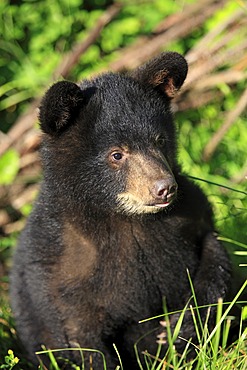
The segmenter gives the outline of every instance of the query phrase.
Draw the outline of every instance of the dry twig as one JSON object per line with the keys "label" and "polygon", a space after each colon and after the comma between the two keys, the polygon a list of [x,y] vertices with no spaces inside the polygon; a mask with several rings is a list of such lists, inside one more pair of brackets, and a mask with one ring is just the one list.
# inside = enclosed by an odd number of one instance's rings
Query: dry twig
{"label": "dry twig", "polygon": [[224,123],[220,128],[213,136],[206,146],[204,150],[203,157],[204,160],[207,161],[209,160],[215,151],[217,147],[226,133],[230,128],[236,121],[236,120],[242,113],[247,106],[247,89],[246,89],[239,100],[237,105],[236,106],[233,110],[229,112]]}
{"label": "dry twig", "polygon": [[[208,18],[214,14],[217,10],[223,6],[226,0],[205,0],[200,2],[201,8],[197,4],[184,8],[183,16],[175,18],[172,23],[168,18],[168,25],[170,21],[173,26],[167,27],[164,21],[163,28],[165,31],[150,38],[149,37],[143,38],[140,43],[140,40],[129,48],[123,50],[116,61],[110,65],[110,69],[114,71],[129,70],[138,66],[167,46],[172,42],[178,39],[186,36],[199,26]],[[186,19],[186,22],[181,20]]]}
{"label": "dry twig", "polygon": [[54,73],[54,80],[55,80],[61,77],[66,78],[72,69],[78,62],[80,58],[86,51],[97,39],[100,35],[102,30],[120,11],[123,5],[123,4],[116,2],[106,10],[98,20],[95,26],[88,35],[81,43],[77,43],[67,55],[65,55],[61,63]]}

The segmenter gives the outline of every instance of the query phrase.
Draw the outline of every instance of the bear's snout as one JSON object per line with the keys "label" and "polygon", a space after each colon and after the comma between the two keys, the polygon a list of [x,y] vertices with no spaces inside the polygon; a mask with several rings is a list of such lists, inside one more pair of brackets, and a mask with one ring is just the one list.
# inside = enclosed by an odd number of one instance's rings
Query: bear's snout
{"label": "bear's snout", "polygon": [[173,177],[167,177],[169,178],[157,180],[151,190],[151,193],[154,198],[156,203],[169,203],[176,195],[178,186],[176,182]]}

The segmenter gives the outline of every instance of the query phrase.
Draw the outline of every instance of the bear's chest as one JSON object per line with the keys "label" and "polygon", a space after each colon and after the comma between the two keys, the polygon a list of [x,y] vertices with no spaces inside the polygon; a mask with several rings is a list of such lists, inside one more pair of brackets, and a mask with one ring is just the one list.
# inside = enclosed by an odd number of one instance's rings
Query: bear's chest
{"label": "bear's chest", "polygon": [[103,234],[98,233],[97,237],[90,239],[67,224],[64,229],[62,252],[52,268],[50,282],[53,295],[67,304],[75,307],[79,312],[83,306],[97,307],[106,312],[127,317],[130,316],[138,319],[154,315],[162,310],[162,299],[166,298],[169,309],[177,309],[177,302],[181,302],[182,297],[187,296],[189,289],[188,270],[192,278],[199,263],[196,246],[191,241],[185,240],[179,231],[179,227],[172,227],[163,222],[150,225],[143,225],[131,223],[122,224],[120,228],[113,225],[105,229]]}
{"label": "bear's chest", "polygon": [[162,298],[166,297],[170,307],[175,307],[175,303],[180,302],[182,297],[188,295],[189,287],[189,283],[188,272],[193,279],[197,267],[199,263],[198,250],[197,246],[190,241],[184,239],[177,228],[170,227],[164,223],[162,227],[159,225],[148,228],[132,227],[132,231],[127,234],[123,232],[108,239],[108,249],[106,244],[103,250],[107,251],[101,257],[99,261],[101,269],[98,264],[98,270],[95,277],[101,285],[104,291],[108,288],[113,298],[117,297],[123,304],[130,305],[132,301],[134,306],[145,307],[149,301],[152,307],[162,304]]}

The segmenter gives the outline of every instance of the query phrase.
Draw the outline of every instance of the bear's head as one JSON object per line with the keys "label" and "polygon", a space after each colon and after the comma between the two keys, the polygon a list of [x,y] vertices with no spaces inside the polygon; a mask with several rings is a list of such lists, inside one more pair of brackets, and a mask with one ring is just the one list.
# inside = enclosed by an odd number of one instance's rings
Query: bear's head
{"label": "bear's head", "polygon": [[170,109],[170,102],[182,85],[187,75],[187,63],[179,53],[165,52],[129,74],[107,73],[79,84],[66,81],[57,82],[48,90],[42,101],[40,109],[40,125],[43,132],[42,153],[44,163],[45,185],[51,195],[58,196],[79,211],[89,210],[103,214],[116,212],[130,215],[139,214],[156,213],[170,205],[176,196],[177,190],[176,175],[178,168],[176,157],[176,143],[175,130]]}

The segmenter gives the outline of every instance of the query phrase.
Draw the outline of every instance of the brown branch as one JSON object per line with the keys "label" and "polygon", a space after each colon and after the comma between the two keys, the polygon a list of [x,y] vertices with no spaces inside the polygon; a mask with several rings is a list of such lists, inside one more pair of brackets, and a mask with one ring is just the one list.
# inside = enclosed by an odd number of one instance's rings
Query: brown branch
{"label": "brown branch", "polygon": [[[190,50],[187,54],[186,57],[190,64],[191,64],[196,61],[200,58],[208,53],[208,49],[214,41],[214,40],[218,38],[220,34],[235,23],[240,19],[243,17],[243,11],[244,10],[240,9],[228,17],[225,21],[220,23],[217,27],[214,28],[202,37],[195,47]],[[232,31],[231,34],[232,36]]]}
{"label": "brown branch", "polygon": [[202,1],[191,4],[187,4],[181,12],[178,12],[170,15],[160,22],[158,26],[154,29],[154,33],[159,33],[163,32],[179,23],[188,21],[189,18],[194,17],[197,13],[202,11],[202,9],[209,6],[213,3],[216,3],[220,1],[222,4],[222,0],[200,0]]}
{"label": "brown branch", "polygon": [[98,20],[95,26],[89,33],[87,37],[80,43],[75,44],[71,51],[66,55],[59,66],[54,73],[54,78],[55,80],[61,76],[65,78],[67,77],[69,73],[72,69],[78,62],[82,54],[84,54],[89,47],[95,42],[100,35],[103,29],[120,11],[123,5],[123,4],[116,2],[106,10]]}
{"label": "brown branch", "polygon": [[203,158],[206,162],[210,159],[214,152],[226,133],[235,122],[238,117],[242,114],[247,105],[247,89],[246,89],[239,100],[234,110],[230,111],[224,123],[220,128],[213,136],[204,149]]}
{"label": "brown branch", "polygon": [[8,133],[5,137],[1,142],[0,149],[0,156],[6,152],[12,145],[21,138],[23,134],[32,128],[34,124],[37,119],[37,110],[40,102],[40,98],[36,98],[31,105],[30,105],[28,110],[22,115],[20,117],[16,122],[11,128]]}
{"label": "brown branch", "polygon": [[217,102],[222,95],[220,91],[210,91],[200,92],[198,95],[198,91],[191,90],[190,92],[183,94],[178,95],[178,96],[173,102],[173,111],[185,111],[189,109],[196,109],[209,103],[213,100]]}
{"label": "brown branch", "polygon": [[206,90],[211,89],[222,83],[229,84],[234,84],[244,80],[247,79],[247,72],[232,69],[228,70],[216,73],[203,77],[193,85],[193,90]]}
{"label": "brown branch", "polygon": [[[99,36],[102,30],[119,12],[122,6],[122,3],[115,3],[106,10],[99,18],[95,26],[89,33],[82,43],[75,44],[71,52],[66,55],[62,61],[60,65],[55,71],[53,76],[53,80],[61,76],[66,77],[72,69],[77,63],[82,54],[94,43]],[[39,106],[40,102],[40,98],[36,98],[31,104],[26,112],[18,119],[13,127],[9,131],[7,135],[1,136],[0,156],[13,145],[14,145],[19,138],[27,131],[32,128],[33,124],[37,119],[37,110]]]}
{"label": "brown branch", "polygon": [[241,58],[246,52],[247,46],[247,42],[245,39],[242,44],[237,45],[230,48],[225,48],[216,52],[211,51],[213,50],[208,50],[207,54],[204,59],[198,60],[196,64],[190,67],[190,71],[183,88],[186,89],[191,89],[194,84],[198,81],[204,76],[209,75],[213,70],[225,65],[228,63],[238,62],[236,61]]}
{"label": "brown branch", "polygon": [[10,198],[10,202],[12,206],[15,210],[20,210],[22,206],[23,206],[28,203],[31,203],[34,199],[37,194],[39,187],[38,183],[33,185],[31,185],[27,188],[20,192],[17,197],[15,194],[14,196],[11,200]]}
{"label": "brown branch", "polygon": [[[114,71],[118,71],[135,68],[157,53],[161,50],[168,46],[168,44],[180,38],[187,36],[193,30],[199,26],[207,19],[215,13],[215,11],[222,7],[226,0],[219,1],[215,0],[214,1],[210,0],[211,1],[207,1],[207,7],[206,5],[202,8],[197,7],[197,12],[190,16],[185,8],[184,12],[188,15],[186,22],[178,22],[161,34],[156,35],[151,38],[147,38],[143,39],[143,42],[138,41],[138,43],[132,46],[129,50],[123,49],[116,62],[114,62],[110,65],[110,69]],[[189,7],[191,13],[191,6],[190,8]]]}

